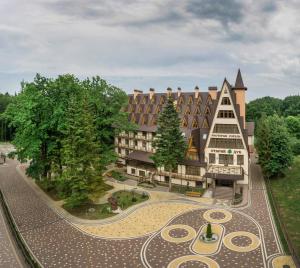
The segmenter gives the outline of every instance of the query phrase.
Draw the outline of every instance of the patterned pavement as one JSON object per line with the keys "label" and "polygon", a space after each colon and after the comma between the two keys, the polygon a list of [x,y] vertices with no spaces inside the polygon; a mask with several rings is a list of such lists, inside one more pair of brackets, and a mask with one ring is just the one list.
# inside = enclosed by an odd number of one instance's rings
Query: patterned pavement
{"label": "patterned pavement", "polygon": [[[12,160],[8,160],[8,167],[0,169],[0,185],[21,234],[36,257],[43,267],[196,267],[236,267],[240,268],[247,267],[273,267],[272,262],[275,258],[284,254],[277,236],[271,216],[259,167],[254,164],[251,169],[253,180],[252,179],[250,199],[247,206],[240,208],[220,207],[196,203],[190,200],[177,200],[178,203],[190,204],[196,207],[172,218],[160,229],[139,237],[117,238],[111,239],[98,237],[84,232],[51,209],[20,175],[16,170],[17,162]],[[201,254],[201,245],[197,245],[200,233],[205,226],[208,220],[219,226],[220,234],[218,245],[205,253]],[[152,213],[161,213],[158,209]],[[150,221],[152,215],[147,215]],[[135,218],[137,224],[139,219]]]}

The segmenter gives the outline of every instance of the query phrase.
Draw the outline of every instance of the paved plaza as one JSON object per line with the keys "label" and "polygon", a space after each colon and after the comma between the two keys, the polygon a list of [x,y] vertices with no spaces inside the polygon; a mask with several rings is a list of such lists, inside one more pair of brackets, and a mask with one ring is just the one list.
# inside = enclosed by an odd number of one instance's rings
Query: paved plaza
{"label": "paved plaza", "polygon": [[[75,223],[51,207],[32,186],[17,170],[18,162],[13,160],[7,160],[7,166],[0,167],[0,186],[20,232],[31,250],[42,266],[47,267],[176,267],[248,267],[281,267],[285,264],[295,267],[290,257],[285,257],[271,215],[259,166],[252,164],[251,168],[252,176],[249,198],[246,206],[235,208],[199,202],[174,196],[169,200],[152,200],[131,210],[120,217],[97,223]],[[211,222],[213,231],[219,235],[218,242],[207,245],[199,240],[199,235],[205,231],[207,222]],[[4,249],[0,248],[2,256],[11,261],[11,267],[18,267],[10,253],[14,251],[7,246],[7,256]],[[0,235],[3,228],[0,220]]]}

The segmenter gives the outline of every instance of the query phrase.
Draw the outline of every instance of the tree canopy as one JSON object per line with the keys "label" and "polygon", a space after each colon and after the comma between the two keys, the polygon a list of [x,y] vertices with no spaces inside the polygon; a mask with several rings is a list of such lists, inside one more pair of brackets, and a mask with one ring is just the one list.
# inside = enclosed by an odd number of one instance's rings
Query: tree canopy
{"label": "tree canopy", "polygon": [[293,160],[290,141],[290,136],[285,123],[284,118],[280,118],[277,114],[273,116],[264,116],[260,119],[257,130],[256,142],[256,147],[259,157],[259,161],[262,167],[264,174],[268,177],[272,177],[277,175],[283,172],[285,168],[289,167]]}
{"label": "tree canopy", "polygon": [[7,107],[5,117],[16,130],[15,136],[12,142],[16,147],[18,159],[22,161],[31,160],[27,173],[34,178],[43,180],[48,178],[61,192],[69,200],[71,205],[76,205],[87,198],[89,191],[89,185],[95,180],[102,180],[98,178],[107,164],[116,159],[114,151],[114,133],[131,128],[127,120],[127,114],[122,111],[127,102],[127,94],[120,89],[109,84],[99,77],[88,78],[81,81],[74,76],[69,74],[59,76],[55,79],[47,78],[37,74],[33,82],[22,83],[22,90]]}
{"label": "tree canopy", "polygon": [[11,127],[9,127],[9,121],[5,118],[4,118],[3,114],[5,111],[7,107],[12,101],[14,97],[14,96],[11,95],[7,93],[4,94],[0,93],[0,141],[10,141],[12,138],[14,133],[14,129]]}

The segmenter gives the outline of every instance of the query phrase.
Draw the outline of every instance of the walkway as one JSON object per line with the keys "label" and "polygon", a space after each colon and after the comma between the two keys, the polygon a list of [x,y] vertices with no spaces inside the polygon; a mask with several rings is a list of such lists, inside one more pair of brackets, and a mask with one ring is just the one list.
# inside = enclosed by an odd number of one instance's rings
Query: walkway
{"label": "walkway", "polygon": [[[273,259],[284,255],[272,219],[259,167],[255,165],[251,167],[253,179],[250,192],[251,202],[245,207],[237,209],[226,208],[219,206],[200,204],[191,200],[184,199],[161,201],[155,202],[160,206],[167,209],[154,208],[146,213],[139,213],[142,207],[133,211],[120,221],[114,229],[120,232],[121,237],[107,238],[98,237],[97,234],[88,234],[87,230],[83,231],[48,206],[41,196],[24,180],[16,170],[17,161],[8,160],[8,166],[5,171],[0,168],[0,186],[5,195],[21,234],[37,258],[44,267],[172,267],[182,264],[191,267],[239,267],[272,267],[272,260],[275,266],[281,259]],[[131,224],[133,230],[139,226],[141,219],[150,221],[162,212],[179,206],[183,209],[158,221],[162,224],[139,236],[122,238],[122,234],[130,229],[125,226],[125,222],[132,217]],[[220,232],[220,240],[215,248],[207,249],[205,255],[201,249],[201,245],[197,244],[197,238],[202,231],[207,221],[211,221]],[[125,231],[120,231],[123,225]]]}

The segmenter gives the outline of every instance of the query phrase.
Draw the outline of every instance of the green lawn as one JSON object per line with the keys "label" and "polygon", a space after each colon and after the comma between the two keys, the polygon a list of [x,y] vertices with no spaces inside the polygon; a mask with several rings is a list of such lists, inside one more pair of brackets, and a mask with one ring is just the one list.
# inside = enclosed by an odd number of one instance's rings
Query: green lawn
{"label": "green lawn", "polygon": [[118,203],[122,210],[126,209],[131,206],[145,201],[149,198],[147,194],[140,194],[135,192],[129,191],[131,192],[127,191],[121,190],[123,191],[120,191],[113,193],[113,197],[115,197],[118,201]]}
{"label": "green lawn", "polygon": [[[111,212],[109,203],[102,204],[98,204],[88,203],[75,208],[68,208],[64,206],[62,207],[65,209],[71,214],[77,217],[84,219],[89,219],[91,220],[108,218],[118,214],[116,214]],[[122,191],[124,190],[113,193],[113,197],[115,197],[118,201],[118,206],[120,206],[122,210],[126,209],[129,207],[148,200],[148,195],[135,193],[136,192]]]}
{"label": "green lawn", "polygon": [[286,227],[287,231],[292,242],[294,248],[300,257],[300,156],[296,157],[293,165],[291,169],[287,170],[284,178],[270,179],[271,186],[275,200],[279,209],[281,221],[283,222]]}

